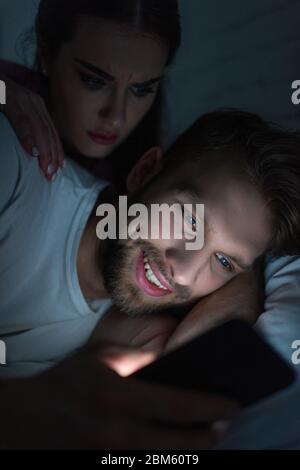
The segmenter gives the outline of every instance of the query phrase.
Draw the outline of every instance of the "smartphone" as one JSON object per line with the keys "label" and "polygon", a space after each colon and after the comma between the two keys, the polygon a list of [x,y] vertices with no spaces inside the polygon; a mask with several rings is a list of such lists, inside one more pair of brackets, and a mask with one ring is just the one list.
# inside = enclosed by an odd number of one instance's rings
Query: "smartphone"
{"label": "smartphone", "polygon": [[199,336],[187,343],[159,357],[156,361],[133,373],[131,377],[147,381],[171,385],[218,394],[234,400],[242,406],[248,406],[279,391],[292,384],[295,379],[295,372],[285,360],[251,327],[247,323],[240,320],[232,320]]}

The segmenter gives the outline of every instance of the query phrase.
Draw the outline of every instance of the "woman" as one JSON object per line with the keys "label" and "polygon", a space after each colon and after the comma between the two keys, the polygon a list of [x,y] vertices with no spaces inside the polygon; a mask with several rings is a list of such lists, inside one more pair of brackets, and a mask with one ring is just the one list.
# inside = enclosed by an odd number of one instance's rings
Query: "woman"
{"label": "woman", "polygon": [[[162,96],[161,86],[165,69],[171,62],[180,44],[181,31],[177,0],[106,0],[41,0],[35,23],[37,42],[37,78],[31,74],[30,82],[43,98],[1,75],[7,82],[8,103],[1,110],[7,115],[26,150],[34,156],[39,156],[40,164],[48,179],[52,180],[57,170],[63,163],[64,153],[100,175],[112,177],[111,170],[115,170],[115,180],[122,182],[133,163],[148,148],[159,143],[159,138]],[[103,159],[105,165],[95,165],[95,160]],[[2,72],[6,71],[2,61]]]}

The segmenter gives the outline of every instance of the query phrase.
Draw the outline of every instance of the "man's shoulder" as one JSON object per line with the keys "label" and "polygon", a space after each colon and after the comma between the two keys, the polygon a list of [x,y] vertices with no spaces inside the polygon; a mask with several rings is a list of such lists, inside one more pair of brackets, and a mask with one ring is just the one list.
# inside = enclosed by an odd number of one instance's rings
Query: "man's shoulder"
{"label": "man's shoulder", "polygon": [[1,146],[9,144],[12,148],[18,139],[13,128],[10,123],[6,116],[2,113],[0,113],[0,144]]}
{"label": "man's shoulder", "polygon": [[0,142],[1,164],[1,168],[7,160],[9,165],[12,165],[18,161],[25,162],[30,160],[30,156],[26,152],[22,146],[15,131],[10,122],[4,114],[0,112]]}
{"label": "man's shoulder", "polygon": [[26,168],[28,167],[29,159],[30,158],[22,148],[16,135],[11,125],[5,116],[0,113],[0,154],[1,160],[0,183],[0,213],[6,208],[20,184],[22,180],[22,174],[25,178]]}
{"label": "man's shoulder", "polygon": [[66,164],[65,168],[63,172],[65,179],[69,181],[75,190],[78,189],[88,190],[92,188],[96,188],[100,191],[106,187],[109,183],[107,180],[98,178],[83,168],[71,159],[66,157]]}

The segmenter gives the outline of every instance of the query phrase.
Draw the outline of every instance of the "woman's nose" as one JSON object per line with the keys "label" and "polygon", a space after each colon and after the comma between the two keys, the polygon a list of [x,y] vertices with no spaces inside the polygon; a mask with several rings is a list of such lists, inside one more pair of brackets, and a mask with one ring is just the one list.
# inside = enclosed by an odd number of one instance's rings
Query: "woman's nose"
{"label": "woman's nose", "polygon": [[113,92],[107,101],[105,107],[100,110],[99,113],[100,116],[105,119],[105,123],[108,130],[112,132],[118,132],[124,127],[126,120],[126,99],[124,96],[120,95],[116,92]]}

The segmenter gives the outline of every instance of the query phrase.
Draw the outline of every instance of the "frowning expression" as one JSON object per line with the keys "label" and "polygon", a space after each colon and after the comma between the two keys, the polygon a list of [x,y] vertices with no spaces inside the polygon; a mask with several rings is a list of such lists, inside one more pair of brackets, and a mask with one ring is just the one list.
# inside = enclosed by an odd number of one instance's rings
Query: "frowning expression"
{"label": "frowning expression", "polygon": [[67,148],[89,157],[100,158],[107,156],[127,138],[151,108],[156,96],[165,68],[168,56],[168,47],[155,37],[141,34],[122,25],[106,20],[86,17],[78,22],[73,39],[62,46],[58,55],[47,67],[49,82],[49,106],[52,117]]}

